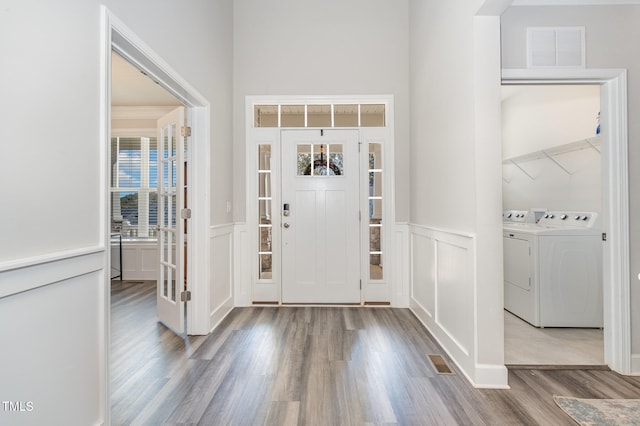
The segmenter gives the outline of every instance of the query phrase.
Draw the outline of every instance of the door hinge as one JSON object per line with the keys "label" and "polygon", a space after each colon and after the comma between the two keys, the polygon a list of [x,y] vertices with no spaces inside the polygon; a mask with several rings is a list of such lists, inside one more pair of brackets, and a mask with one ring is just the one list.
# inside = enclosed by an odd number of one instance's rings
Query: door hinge
{"label": "door hinge", "polygon": [[187,208],[185,208],[181,210],[181,218],[184,219],[190,219],[191,217],[191,209]]}
{"label": "door hinge", "polygon": [[362,142],[360,141],[358,141],[358,151],[360,154]]}
{"label": "door hinge", "polygon": [[320,135],[323,136],[324,136],[324,131],[322,128],[320,131]]}
{"label": "door hinge", "polygon": [[361,211],[359,211],[359,222],[361,222]]}
{"label": "door hinge", "polygon": [[607,235],[606,233],[602,233],[602,241],[607,241]]}
{"label": "door hinge", "polygon": [[191,292],[189,291],[183,291],[182,293],[181,291],[180,298],[181,302],[186,302],[191,301]]}
{"label": "door hinge", "polygon": [[360,291],[362,288],[362,279],[360,279]]}
{"label": "door hinge", "polygon": [[191,135],[191,127],[189,126],[182,126],[181,131],[181,136],[186,137],[190,137]]}

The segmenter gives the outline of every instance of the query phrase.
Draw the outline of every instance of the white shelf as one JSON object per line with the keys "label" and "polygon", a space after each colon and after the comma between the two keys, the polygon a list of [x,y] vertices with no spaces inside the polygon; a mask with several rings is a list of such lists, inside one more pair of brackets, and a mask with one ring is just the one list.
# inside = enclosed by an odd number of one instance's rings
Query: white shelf
{"label": "white shelf", "polygon": [[508,158],[503,160],[503,164],[513,164],[530,178],[535,180],[535,178],[525,171],[519,164],[525,162],[541,159],[548,159],[554,163],[560,168],[568,174],[573,174],[553,157],[563,154],[585,149],[593,149],[600,153],[601,141],[600,135],[597,136],[590,138],[577,141],[522,155]]}

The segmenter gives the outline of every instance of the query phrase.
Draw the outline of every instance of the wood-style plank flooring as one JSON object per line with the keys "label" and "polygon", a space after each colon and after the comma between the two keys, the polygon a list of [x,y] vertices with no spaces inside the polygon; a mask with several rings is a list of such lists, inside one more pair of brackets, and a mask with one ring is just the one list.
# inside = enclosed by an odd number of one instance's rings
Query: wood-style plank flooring
{"label": "wood-style plank flooring", "polygon": [[587,398],[640,398],[640,378],[621,376],[607,370],[513,370],[509,372],[510,391],[474,389],[451,362],[454,375],[437,375],[426,355],[444,353],[409,310],[386,308],[290,307],[262,307],[236,308],[211,335],[181,339],[155,320],[155,283],[113,282],[112,287],[112,345],[111,350],[112,424],[295,425],[380,425],[384,424],[421,425],[575,425],[553,402],[553,395],[573,396]]}

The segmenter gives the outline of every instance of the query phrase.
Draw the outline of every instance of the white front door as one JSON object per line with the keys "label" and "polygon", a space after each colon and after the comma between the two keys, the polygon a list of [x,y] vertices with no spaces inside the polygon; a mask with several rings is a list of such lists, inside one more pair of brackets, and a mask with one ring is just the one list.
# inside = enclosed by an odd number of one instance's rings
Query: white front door
{"label": "white front door", "polygon": [[358,130],[288,130],[282,132],[282,166],[282,303],[360,303],[359,210],[359,173]]}
{"label": "white front door", "polygon": [[184,315],[185,302],[181,302],[181,294],[185,286],[183,257],[184,251],[184,229],[180,215],[184,205],[184,191],[178,188],[184,188],[184,138],[180,133],[184,125],[185,107],[179,107],[158,120],[158,136],[157,140],[158,154],[158,234],[159,274],[157,284],[157,316],[164,324],[175,332],[181,334],[185,332]]}

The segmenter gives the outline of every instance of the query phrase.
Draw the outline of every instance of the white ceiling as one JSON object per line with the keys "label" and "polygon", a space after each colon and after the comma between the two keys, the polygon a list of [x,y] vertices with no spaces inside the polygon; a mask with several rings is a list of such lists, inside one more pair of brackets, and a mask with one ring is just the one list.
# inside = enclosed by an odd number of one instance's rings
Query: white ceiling
{"label": "white ceiling", "polygon": [[182,105],[178,100],[151,79],[129,63],[116,53],[112,53],[112,73],[111,106],[175,106]]}

